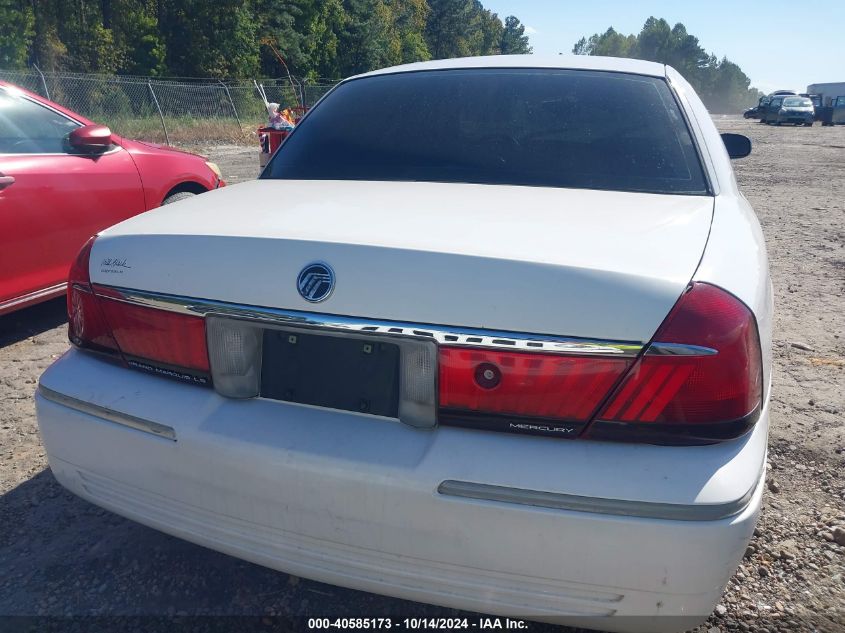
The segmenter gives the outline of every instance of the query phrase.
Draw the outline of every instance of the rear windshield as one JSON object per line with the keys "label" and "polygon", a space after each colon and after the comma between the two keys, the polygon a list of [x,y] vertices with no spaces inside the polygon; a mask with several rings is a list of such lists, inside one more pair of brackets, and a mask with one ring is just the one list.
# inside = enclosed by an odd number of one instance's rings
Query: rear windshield
{"label": "rear windshield", "polygon": [[812,101],[808,98],[788,98],[783,101],[783,106],[796,107],[804,107],[813,106]]}
{"label": "rear windshield", "polygon": [[338,86],[297,127],[262,174],[262,178],[316,180],[427,181],[581,188],[659,193],[706,194],[708,189],[694,145],[678,106],[664,79],[610,72],[527,69],[473,69],[400,73],[355,79]]}

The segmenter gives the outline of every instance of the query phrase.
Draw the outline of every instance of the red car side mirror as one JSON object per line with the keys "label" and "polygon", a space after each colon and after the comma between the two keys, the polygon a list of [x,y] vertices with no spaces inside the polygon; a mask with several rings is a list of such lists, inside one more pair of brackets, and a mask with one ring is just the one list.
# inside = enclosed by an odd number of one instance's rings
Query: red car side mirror
{"label": "red car side mirror", "polygon": [[87,152],[101,151],[107,149],[114,144],[113,136],[111,131],[107,126],[101,125],[88,125],[78,128],[69,134],[68,140],[71,146],[76,149]]}

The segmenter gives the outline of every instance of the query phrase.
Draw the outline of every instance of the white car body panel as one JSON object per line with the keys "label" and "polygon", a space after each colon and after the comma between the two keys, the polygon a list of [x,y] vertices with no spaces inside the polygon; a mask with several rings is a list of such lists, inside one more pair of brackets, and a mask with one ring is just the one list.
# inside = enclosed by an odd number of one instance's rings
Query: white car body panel
{"label": "white car body panel", "polygon": [[[441,605],[585,626],[593,616],[601,629],[628,631],[684,630],[707,615],[744,551],[754,527],[762,493],[761,466],[765,449],[765,424],[736,441],[705,447],[664,447],[522,437],[444,427],[433,433],[375,417],[259,399],[235,402],[211,392],[108,365],[79,351],[71,351],[42,377],[41,386],[112,410],[159,421],[175,428],[176,442],[110,423],[39,396],[37,400],[40,425],[54,474],[63,485],[94,503],[180,537],[281,570],[333,583]],[[556,510],[438,495],[438,484],[449,478],[568,493],[666,501],[694,508],[733,499],[742,484],[754,492],[742,513],[718,521],[671,521]],[[494,557],[489,544],[498,543]]]}
{"label": "white car body panel", "polygon": [[[588,497],[603,497],[608,489],[614,489],[614,498],[640,502],[686,505],[713,505],[733,503],[756,485],[762,470],[751,465],[761,463],[765,452],[765,434],[757,430],[733,441],[711,446],[678,447],[673,450],[655,445],[581,441],[551,441],[547,438],[472,431],[443,427],[437,433],[411,428],[395,420],[360,414],[352,414],[260,398],[248,401],[230,400],[204,388],[185,389],[185,385],[110,365],[74,349],[40,381],[43,386],[87,402],[143,419],[156,420],[175,428],[175,421],[192,419],[195,426],[209,416],[222,422],[246,406],[256,426],[254,433],[243,426],[233,433],[246,443],[259,442],[256,435],[273,434],[272,424],[284,424],[293,432],[307,434],[309,425],[330,424],[347,424],[346,430],[324,430],[306,443],[315,447],[327,441],[326,451],[349,451],[350,458],[361,446],[350,448],[347,443],[373,442],[369,455],[382,451],[380,467],[401,456],[411,465],[449,448],[451,458],[444,455],[436,460],[444,467],[441,479],[467,479],[527,489],[548,489],[555,492]],[[535,459],[514,470],[500,468],[503,460],[509,459],[509,451],[531,453]],[[457,458],[461,451],[471,451],[472,442],[490,457],[486,466]],[[405,447],[388,450],[376,440],[379,433]],[[192,439],[177,432],[178,443]],[[267,438],[268,443],[288,441],[284,438]],[[350,436],[363,433],[359,440]]]}
{"label": "white car body panel", "polygon": [[[94,284],[242,305],[391,321],[647,343],[691,280],[718,285],[744,302],[755,315],[761,340],[765,389],[759,421],[745,436],[705,446],[661,446],[523,436],[442,426],[418,430],[392,419],[258,398],[235,401],[208,390],[107,363],[88,353],[73,349],[44,373],[36,400],[39,423],[52,470],[61,484],[91,502],[174,535],[273,568],[330,583],[444,606],[632,633],[687,630],[708,616],[743,554],[759,514],[764,484],[771,373],[772,297],[765,246],[756,216],[739,192],[723,143],[698,96],[675,70],[649,62],[590,57],[506,56],[430,62],[376,71],[380,74],[435,69],[490,67],[582,68],[666,77],[674,88],[699,148],[714,196],[688,196],[506,186],[398,182],[262,181],[233,186],[132,219],[106,231],[94,243],[89,269]],[[323,304],[309,304],[296,292],[296,274],[316,259],[328,261],[337,273],[337,288]],[[544,505],[528,495],[515,501],[454,495],[442,486],[449,481],[555,496],[562,505]]]}
{"label": "white car body panel", "polygon": [[718,195],[709,241],[701,263],[694,276],[694,280],[712,283],[726,289],[744,302],[755,315],[760,336],[763,359],[764,384],[767,388],[763,398],[768,399],[768,387],[771,383],[773,292],[768,270],[768,260],[763,233],[756,216],[748,203],[742,195]]}
{"label": "white car body panel", "polygon": [[[626,341],[648,341],[689,281],[698,264],[711,224],[713,199],[705,196],[684,196],[465,184],[262,180],[232,186],[157,210],[107,229],[94,244],[90,270],[93,283],[250,305],[314,311],[314,306],[299,295],[295,283],[298,272],[317,257],[333,266],[339,280],[334,294],[318,308],[324,312],[390,320]],[[111,259],[125,260],[129,268],[101,264]]]}

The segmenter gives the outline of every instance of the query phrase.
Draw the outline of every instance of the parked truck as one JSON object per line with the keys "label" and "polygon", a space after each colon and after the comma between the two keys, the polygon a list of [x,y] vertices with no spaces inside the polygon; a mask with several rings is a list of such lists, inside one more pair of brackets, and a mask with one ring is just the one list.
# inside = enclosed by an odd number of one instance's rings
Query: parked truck
{"label": "parked truck", "polygon": [[845,124],[845,82],[837,82],[833,83],[824,83],[812,84],[807,86],[807,94],[816,95],[819,99],[820,105],[816,107],[816,120],[821,121],[823,126],[829,126],[839,124]]}

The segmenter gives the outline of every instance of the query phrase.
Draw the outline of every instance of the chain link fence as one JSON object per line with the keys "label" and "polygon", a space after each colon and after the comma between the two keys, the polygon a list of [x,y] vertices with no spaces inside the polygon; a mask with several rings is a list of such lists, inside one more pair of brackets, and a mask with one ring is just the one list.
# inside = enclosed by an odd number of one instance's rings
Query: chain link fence
{"label": "chain link fence", "polygon": [[268,100],[285,106],[312,105],[338,82],[333,81],[309,82],[296,78],[232,81],[179,78],[166,79],[147,77],[44,72],[34,69],[10,71],[0,69],[0,79],[37,93],[90,119],[107,125],[119,135],[172,144],[212,141],[244,142],[254,138],[256,128],[266,122],[267,112],[258,87],[262,86]]}

